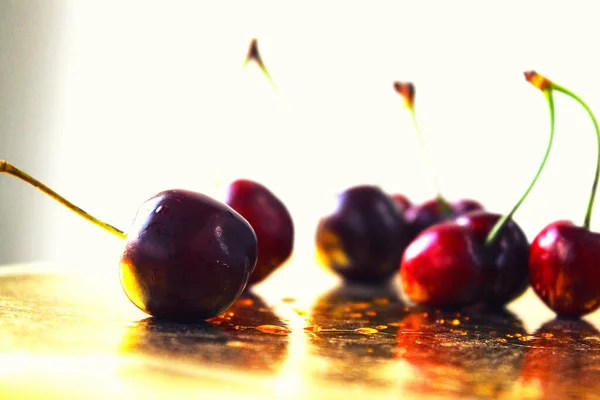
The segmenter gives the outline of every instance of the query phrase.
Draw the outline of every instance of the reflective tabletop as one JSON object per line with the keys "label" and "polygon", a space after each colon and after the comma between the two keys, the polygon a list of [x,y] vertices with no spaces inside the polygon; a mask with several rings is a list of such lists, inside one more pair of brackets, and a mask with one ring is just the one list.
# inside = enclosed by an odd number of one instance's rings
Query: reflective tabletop
{"label": "reflective tabletop", "polygon": [[[62,399],[139,398],[205,398],[208,394],[226,398],[265,399],[435,399],[439,398],[508,399],[600,399],[600,312],[580,321],[556,320],[531,290],[503,311],[493,313],[481,311],[444,312],[411,308],[401,300],[395,279],[390,286],[376,287],[347,286],[313,265],[289,265],[266,282],[244,294],[227,312],[209,321],[187,324],[157,321],[137,310],[124,296],[113,268],[67,268],[49,263],[0,267],[0,398],[58,398]],[[309,279],[298,280],[297,273],[312,274]]]}

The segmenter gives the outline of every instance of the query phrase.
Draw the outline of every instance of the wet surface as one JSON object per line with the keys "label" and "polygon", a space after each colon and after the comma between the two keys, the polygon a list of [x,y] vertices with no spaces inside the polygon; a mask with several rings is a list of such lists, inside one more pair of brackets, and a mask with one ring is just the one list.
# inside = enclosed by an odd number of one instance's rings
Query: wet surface
{"label": "wet surface", "polygon": [[[323,291],[297,290],[295,294],[285,296],[267,287],[244,295],[225,313],[209,322],[182,324],[157,321],[138,311],[128,302],[114,278],[103,279],[64,272],[48,273],[53,267],[47,266],[40,271],[26,267],[6,268],[0,274],[0,398],[106,398],[111,396],[138,398],[196,398],[212,394],[227,398],[243,394],[245,399],[368,398],[595,399],[600,397],[600,317],[597,312],[584,321],[556,321],[531,291],[508,310],[494,313],[481,311],[447,312],[413,309],[401,301],[394,287],[335,286]],[[541,316],[545,317],[541,324],[532,323]]]}

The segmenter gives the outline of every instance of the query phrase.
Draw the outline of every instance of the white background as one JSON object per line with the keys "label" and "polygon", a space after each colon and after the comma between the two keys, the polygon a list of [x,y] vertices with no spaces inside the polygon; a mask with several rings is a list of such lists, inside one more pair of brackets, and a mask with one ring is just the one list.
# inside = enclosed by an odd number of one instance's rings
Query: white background
{"label": "white background", "polygon": [[[127,230],[139,204],[158,191],[183,187],[220,197],[227,182],[241,176],[265,182],[290,208],[297,226],[296,257],[312,261],[314,225],[331,206],[334,194],[353,184],[370,183],[407,194],[414,201],[424,201],[434,194],[409,115],[391,86],[394,80],[414,81],[417,89],[416,109],[420,125],[435,159],[445,195],[451,199],[471,197],[481,201],[490,210],[507,213],[531,180],[544,152],[549,130],[547,106],[541,93],[523,80],[523,70],[535,69],[576,92],[600,113],[598,42],[600,27],[594,2],[505,1],[500,3],[473,1],[315,2],[258,2],[130,1],[4,2],[2,37],[9,43],[0,73],[4,90],[0,117],[1,157],[13,161],[95,215]],[[123,243],[6,175],[0,184],[3,215],[0,230],[5,247],[3,262],[57,259],[85,268],[87,260],[117,261]],[[557,137],[549,164],[535,190],[515,217],[531,239],[548,222],[564,217],[582,223],[598,152],[593,127],[585,112],[571,100],[556,93]],[[263,58],[280,89],[277,95],[256,67],[241,68],[251,38],[257,37]],[[600,227],[600,215],[594,216],[593,227]]]}

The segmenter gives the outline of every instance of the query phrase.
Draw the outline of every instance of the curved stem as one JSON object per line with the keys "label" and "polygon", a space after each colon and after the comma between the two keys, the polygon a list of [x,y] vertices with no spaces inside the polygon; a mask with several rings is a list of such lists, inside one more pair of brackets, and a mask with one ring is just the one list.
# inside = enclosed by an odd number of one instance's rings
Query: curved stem
{"label": "curved stem", "polygon": [[248,65],[253,60],[258,66],[277,93],[278,92],[278,88],[271,76],[263,61],[258,48],[257,39],[253,38],[251,42],[246,58],[243,65],[244,66]]}
{"label": "curved stem", "polygon": [[436,196],[444,214],[451,214],[452,209],[449,203],[442,194],[432,158],[427,147],[422,133],[419,126],[414,105],[415,89],[413,84],[409,82],[394,82],[394,87],[397,93],[401,95],[404,99],[405,105],[410,111],[415,131],[423,152],[436,192]]}
{"label": "curved stem", "polygon": [[592,212],[600,176],[600,128],[596,119],[593,113],[587,104],[578,96],[569,90],[553,82],[552,81],[551,87],[555,90],[563,93],[577,101],[587,112],[592,120],[596,132],[598,149],[598,159],[596,165],[595,175],[587,208],[584,221],[584,227],[589,230]]}
{"label": "curved stem", "polygon": [[534,178],[525,192],[509,213],[503,216],[493,227],[486,238],[486,245],[492,245],[498,236],[504,226],[512,217],[528,195],[537,181],[541,173],[544,168],[550,153],[554,139],[555,121],[555,114],[552,89],[551,87],[545,87],[541,89],[546,97],[550,114],[550,135],[547,148],[540,166]]}
{"label": "curved stem", "polygon": [[126,235],[124,232],[94,217],[67,200],[44,184],[29,175],[20,169],[3,160],[0,160],[0,173],[5,173],[18,178],[30,184],[80,216],[96,225],[120,238],[125,239]]}

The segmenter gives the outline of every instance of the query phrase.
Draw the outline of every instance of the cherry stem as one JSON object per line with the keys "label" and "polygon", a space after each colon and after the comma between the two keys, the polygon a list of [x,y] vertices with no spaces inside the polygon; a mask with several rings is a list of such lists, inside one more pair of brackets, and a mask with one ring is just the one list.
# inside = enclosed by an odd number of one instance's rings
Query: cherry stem
{"label": "cherry stem", "polygon": [[403,97],[405,106],[410,111],[415,131],[425,157],[436,192],[436,196],[443,213],[447,215],[451,214],[452,208],[449,203],[442,194],[432,159],[426,145],[424,138],[419,126],[414,105],[415,91],[414,85],[410,82],[398,82],[394,82],[394,90]]}
{"label": "cherry stem", "polygon": [[0,160],[0,173],[5,173],[18,178],[30,184],[80,216],[107,231],[122,239],[126,239],[126,234],[122,231],[94,217],[72,203],[51,189],[47,186],[23,171],[4,160]]}
{"label": "cherry stem", "polygon": [[257,39],[253,38],[251,42],[246,58],[243,65],[244,67],[248,65],[253,60],[258,66],[277,93],[278,92],[278,88],[271,76],[263,61],[258,48]]}
{"label": "cherry stem", "polygon": [[597,161],[595,175],[587,208],[583,225],[586,229],[590,229],[591,218],[600,175],[600,128],[596,119],[593,113],[587,104],[578,96],[569,90],[553,82],[550,82],[550,87],[555,90],[564,94],[572,98],[576,101],[586,110],[594,125],[596,133],[598,145],[598,159]]}
{"label": "cherry stem", "polygon": [[533,79],[537,76],[536,72],[534,77],[531,72],[525,72],[526,79],[543,91],[547,101],[550,115],[550,135],[547,148],[542,161],[534,178],[525,192],[509,213],[505,215],[493,226],[486,239],[486,246],[492,245],[499,235],[502,229],[508,221],[509,221],[533,188],[545,166],[551,150],[554,138],[555,124],[555,115],[553,95],[551,88],[544,84],[539,83]]}

